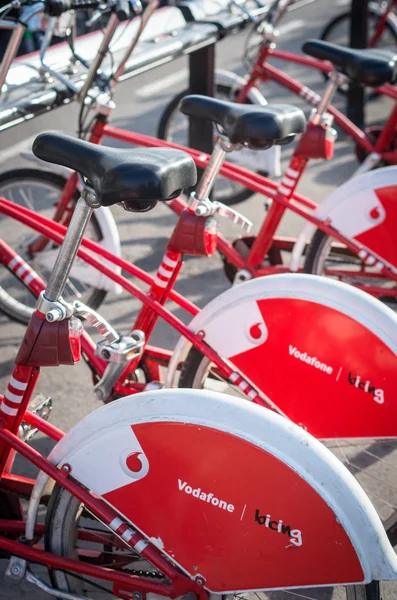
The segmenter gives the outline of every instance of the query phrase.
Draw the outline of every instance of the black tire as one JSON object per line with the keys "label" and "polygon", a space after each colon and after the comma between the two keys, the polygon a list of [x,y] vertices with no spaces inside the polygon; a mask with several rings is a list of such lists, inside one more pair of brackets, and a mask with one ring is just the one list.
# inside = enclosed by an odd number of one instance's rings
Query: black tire
{"label": "black tire", "polygon": [[[25,324],[27,324],[34,309],[35,300],[32,294],[25,284],[15,276],[15,274],[7,269],[7,271],[13,278],[7,280],[17,287],[12,293],[9,286],[3,284],[5,283],[0,274],[0,310],[13,320]],[[55,195],[60,194],[67,180],[60,175],[52,172],[26,168],[11,170],[0,174],[0,197],[7,197],[6,193],[1,191],[7,187],[23,182],[36,181],[40,184],[53,189]],[[106,290],[101,289],[89,286],[85,292],[83,301],[94,309],[97,309],[104,300],[106,296]],[[94,213],[91,218],[89,226],[92,236],[95,241],[100,241],[103,237],[99,223]],[[2,231],[4,241],[20,254],[22,254]],[[23,294],[23,300],[17,298],[13,294]],[[21,256],[29,262],[29,257]],[[78,199],[77,191],[74,200]],[[15,201],[13,197],[7,199]],[[26,231],[30,230],[26,227]]]}
{"label": "black tire", "polygon": [[[185,96],[189,94],[189,90],[185,90],[177,95],[169,102],[161,116],[157,132],[157,137],[164,140],[172,142],[173,141],[169,129],[175,114],[179,113],[178,109],[180,102]],[[212,195],[214,200],[218,200],[230,206],[245,201],[256,193],[251,190],[237,184],[234,184],[239,187],[235,191],[221,197],[217,196],[217,184],[215,184],[213,193]],[[237,90],[233,90],[231,87],[223,85],[217,85],[215,96],[225,97],[226,96],[231,99],[236,95]],[[256,171],[262,175],[267,175],[264,171]],[[217,179],[221,180],[223,179],[220,175]]]}
{"label": "black tire", "polygon": [[[336,42],[334,36],[335,31],[345,23],[347,31],[349,30],[350,24],[351,13],[348,11],[339,15],[333,19],[326,25],[319,38],[324,41],[332,42],[348,46],[350,41],[347,41],[337,39]],[[397,46],[397,33],[388,20],[386,22],[387,37],[393,40],[394,46]],[[370,22],[372,20],[376,23],[379,19],[379,15],[370,7],[368,7],[368,17]],[[348,90],[348,86],[339,86],[338,91],[343,94],[346,94]],[[371,97],[378,96],[375,90],[368,95]],[[323,76],[325,80],[329,80],[329,75],[323,72]],[[382,42],[382,36],[379,41]],[[383,46],[375,46],[379,48]]]}
{"label": "black tire", "polygon": [[[78,554],[76,550],[77,526],[82,513],[82,506],[79,501],[63,488],[56,484],[52,494],[46,515],[45,532],[45,550],[67,558],[78,559]],[[96,599],[95,591],[95,583],[82,576],[74,577],[71,573],[66,571],[50,570],[51,585],[56,589],[85,597],[89,594],[89,598]],[[381,583],[374,581],[366,585],[358,585],[346,586],[346,600],[381,600]],[[310,588],[310,598],[314,599],[317,590],[319,594],[319,599],[326,597],[332,597],[332,587],[326,588]],[[289,590],[271,591],[272,599],[278,592],[280,600],[285,600],[285,596]],[[249,598],[252,594],[245,595],[240,593],[235,596],[236,600],[244,600]],[[101,581],[102,590],[98,592],[101,600],[104,599],[103,593],[105,582]],[[294,598],[299,595],[299,590],[294,589],[292,593]],[[339,598],[338,592],[342,586],[337,586],[337,597]],[[145,576],[145,569],[141,567],[141,571]],[[109,592],[111,599],[115,597]],[[87,589],[91,583],[91,590]],[[107,548],[108,555],[111,549]],[[149,563],[149,572],[152,570]]]}

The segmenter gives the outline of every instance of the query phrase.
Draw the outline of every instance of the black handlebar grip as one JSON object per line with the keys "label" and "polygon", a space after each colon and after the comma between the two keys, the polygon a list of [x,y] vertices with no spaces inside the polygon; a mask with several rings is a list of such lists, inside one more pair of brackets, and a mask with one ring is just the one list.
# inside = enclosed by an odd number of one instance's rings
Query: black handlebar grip
{"label": "black handlebar grip", "polygon": [[58,17],[63,13],[71,9],[71,0],[46,0],[45,5],[45,12],[51,17]]}
{"label": "black handlebar grip", "polygon": [[94,8],[98,7],[100,3],[99,0],[46,0],[45,11],[50,17],[58,17],[63,13],[73,9],[74,10]]}
{"label": "black handlebar grip", "polygon": [[126,19],[130,18],[130,4],[129,0],[117,0],[117,3],[115,8],[115,12],[119,20],[122,21],[126,20]]}

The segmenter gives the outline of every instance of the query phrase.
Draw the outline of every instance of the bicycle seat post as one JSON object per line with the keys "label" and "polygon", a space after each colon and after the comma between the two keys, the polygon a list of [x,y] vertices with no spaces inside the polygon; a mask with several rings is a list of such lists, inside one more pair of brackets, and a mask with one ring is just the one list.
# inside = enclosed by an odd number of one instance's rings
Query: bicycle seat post
{"label": "bicycle seat post", "polygon": [[311,119],[311,122],[316,125],[321,122],[322,117],[328,108],[335,93],[338,87],[347,81],[346,76],[340,73],[334,71],[330,73],[330,78],[323,95]]}
{"label": "bicycle seat post", "polygon": [[216,178],[225,159],[227,153],[224,147],[223,141],[220,137],[216,143],[208,163],[196,188],[195,196],[198,201],[203,201],[208,198]]}
{"label": "bicycle seat post", "polygon": [[94,193],[92,189],[84,184],[82,194],[77,204],[55,263],[47,286],[42,298],[40,298],[38,305],[39,311],[41,306],[46,300],[50,303],[58,302],[62,295],[75,257],[94,208],[99,206]]}

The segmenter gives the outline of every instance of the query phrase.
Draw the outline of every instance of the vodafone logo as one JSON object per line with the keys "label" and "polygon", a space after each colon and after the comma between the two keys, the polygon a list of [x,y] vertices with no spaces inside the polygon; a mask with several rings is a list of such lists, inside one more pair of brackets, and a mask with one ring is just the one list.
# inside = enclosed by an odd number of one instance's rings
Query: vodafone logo
{"label": "vodafone logo", "polygon": [[367,210],[367,214],[370,220],[374,222],[378,223],[384,220],[386,215],[385,209],[384,208],[382,204],[378,203],[368,209]]}
{"label": "vodafone logo", "polygon": [[374,220],[378,220],[380,216],[381,216],[380,211],[378,207],[375,207],[371,209],[369,213],[370,218]]}
{"label": "vodafone logo", "polygon": [[255,345],[259,345],[265,342],[268,336],[268,331],[265,324],[262,320],[261,322],[256,322],[249,325],[245,328],[245,333],[247,338],[251,343]]}
{"label": "vodafone logo", "polygon": [[149,470],[149,464],[147,459],[144,453],[140,450],[136,451],[131,451],[131,449],[126,449],[121,453],[119,462],[122,469],[124,473],[133,479],[141,479],[146,476]]}

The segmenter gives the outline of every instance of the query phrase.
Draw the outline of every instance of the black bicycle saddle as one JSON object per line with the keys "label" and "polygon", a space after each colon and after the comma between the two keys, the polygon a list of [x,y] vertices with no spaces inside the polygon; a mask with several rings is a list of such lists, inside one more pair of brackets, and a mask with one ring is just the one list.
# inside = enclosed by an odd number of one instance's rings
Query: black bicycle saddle
{"label": "black bicycle saddle", "polygon": [[326,60],[330,62],[335,66],[337,70],[348,76],[354,83],[376,87],[380,86],[386,83],[395,83],[397,76],[397,52],[387,50],[371,49],[356,49],[343,47],[336,44],[326,42],[319,40],[309,40],[302,45],[302,51],[311,56],[321,60]]}
{"label": "black bicycle saddle", "polygon": [[120,203],[130,210],[139,212],[149,210],[159,201],[167,201],[179,195],[184,189],[195,185],[197,177],[196,169],[192,158],[185,152],[168,148],[132,149],[116,149],[97,145],[65,135],[50,133],[43,133],[36,138],[33,145],[33,153],[40,159],[70,168],[84,176],[93,188],[99,203],[105,207]]}
{"label": "black bicycle saddle", "polygon": [[275,144],[287,144],[298,134],[303,133],[306,126],[306,120],[302,110],[293,106],[281,104],[271,105],[253,105],[239,104],[199,95],[189,95],[181,100],[180,109],[184,114],[208,120],[220,125],[232,143],[243,143],[254,149],[260,149],[267,148]]}

